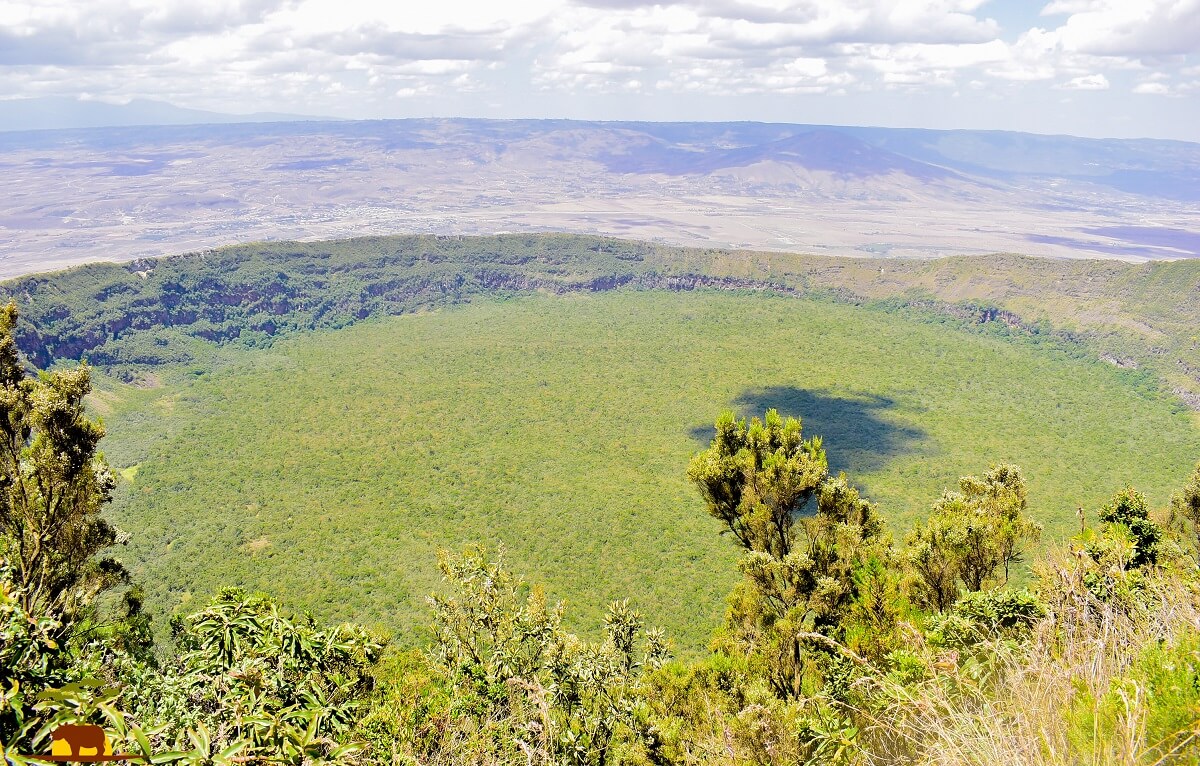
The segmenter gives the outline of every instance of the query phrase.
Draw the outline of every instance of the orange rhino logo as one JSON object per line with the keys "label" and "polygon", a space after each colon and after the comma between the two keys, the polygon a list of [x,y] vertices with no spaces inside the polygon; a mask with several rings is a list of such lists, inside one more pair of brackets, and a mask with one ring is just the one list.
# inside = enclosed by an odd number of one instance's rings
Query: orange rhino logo
{"label": "orange rhino logo", "polygon": [[94,725],[67,724],[57,727],[51,734],[53,743],[51,753],[55,756],[74,756],[78,757],[97,756],[112,756],[111,746],[103,729]]}
{"label": "orange rhino logo", "polygon": [[112,745],[105,731],[99,726],[87,724],[63,724],[54,729],[51,734],[52,744],[51,753],[46,755],[27,755],[22,758],[63,763],[69,762],[80,763],[94,763],[137,760],[148,760],[145,756],[125,753],[113,754]]}

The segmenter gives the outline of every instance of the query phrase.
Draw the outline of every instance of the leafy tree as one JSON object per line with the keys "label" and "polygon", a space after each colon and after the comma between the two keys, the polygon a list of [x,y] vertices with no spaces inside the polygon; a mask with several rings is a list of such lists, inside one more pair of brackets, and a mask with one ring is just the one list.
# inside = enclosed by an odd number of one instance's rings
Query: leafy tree
{"label": "leafy tree", "polygon": [[688,476],[701,492],[710,514],[722,521],[745,549],[781,559],[787,556],[795,539],[794,526],[798,514],[810,501],[828,475],[828,464],[820,437],[804,441],[800,419],[783,419],[775,409],[767,410],[764,422],[755,417],[748,426],[745,419],[737,420],[732,412],[726,411],[715,421],[716,432],[709,449],[696,455],[689,465]]}
{"label": "leafy tree", "polygon": [[503,567],[502,560],[488,561],[487,549],[472,546],[459,558],[441,551],[438,563],[445,580],[452,585],[452,594],[432,596],[429,600],[434,612],[433,658],[448,674],[452,684],[461,692],[477,695],[484,704],[500,708],[500,714],[506,713],[509,700],[509,682],[514,679],[531,681],[549,661],[549,655],[562,650],[562,604],[548,605],[542,588],[533,588],[521,599],[522,583]]}
{"label": "leafy tree", "polygon": [[906,586],[906,577],[891,548],[883,547],[882,552],[870,555],[856,566],[853,573],[855,598],[842,622],[843,640],[847,647],[867,660],[878,662],[900,645],[901,620],[909,616],[912,610]]}
{"label": "leafy tree", "polygon": [[[524,584],[479,546],[468,548],[460,558],[442,554],[439,563],[453,593],[432,598],[435,615],[435,643],[432,656],[451,680],[451,709],[455,722],[441,746],[458,759],[469,761],[570,764],[574,766],[601,766],[616,760],[614,748],[624,734],[648,747],[655,747],[655,732],[645,725],[638,689],[643,669],[659,668],[668,653],[661,632],[643,629],[641,617],[621,601],[609,606],[604,642],[587,642],[561,629],[561,605],[549,606],[539,588],[523,596]],[[636,638],[644,632],[644,652]]]}
{"label": "leafy tree", "polygon": [[[227,588],[206,609],[172,621],[178,653],[161,663],[150,663],[124,650],[128,636],[112,635],[77,648],[70,671],[51,680],[57,682],[18,709],[16,734],[3,744],[17,752],[46,752],[50,731],[60,723],[103,723],[115,736],[114,749],[154,756],[154,762],[206,766],[264,762],[291,765],[352,762],[364,749],[350,736],[374,680],[371,671],[383,648],[383,640],[351,624],[320,630],[310,618],[294,619],[283,615],[270,599]],[[35,643],[27,628],[22,634],[25,656],[32,656]]]}
{"label": "leafy tree", "polygon": [[924,524],[918,524],[908,538],[906,552],[909,565],[918,577],[914,585],[918,602],[939,612],[945,612],[956,602],[960,594],[959,574],[964,543],[960,527],[950,519],[934,513]]}
{"label": "leafy tree", "polygon": [[1081,535],[1082,551],[1086,556],[1082,577],[1083,584],[1094,598],[1110,604],[1140,607],[1146,583],[1147,570],[1159,563],[1163,534],[1163,529],[1150,518],[1145,497],[1129,486],[1114,495],[1111,501],[1101,508],[1099,515],[1101,522],[1100,530],[1087,530]]}
{"label": "leafy tree", "polygon": [[1186,529],[1190,527],[1190,542],[1199,563],[1200,561],[1200,464],[1198,464],[1188,482],[1181,491],[1172,497],[1171,508],[1171,519],[1173,526],[1182,526]]}
{"label": "leafy tree", "polygon": [[1105,531],[1126,533],[1133,547],[1128,565],[1136,568],[1156,563],[1159,555],[1159,547],[1162,537],[1162,529],[1150,519],[1145,497],[1129,486],[1115,494],[1110,502],[1101,508],[1099,516]]}
{"label": "leafy tree", "polygon": [[726,631],[736,646],[764,658],[773,688],[782,698],[800,697],[806,669],[812,666],[812,647],[826,656],[848,652],[838,641],[864,579],[854,576],[863,561],[888,558],[891,546],[875,506],[860,496],[844,476],[830,477],[825,453],[819,438],[804,440],[799,419],[783,418],[772,408],[763,419],[738,420],[728,411],[719,416],[711,446],[692,459],[687,474],[705,499],[708,512],[723,523],[746,551],[738,565],[745,579],[731,598]]}
{"label": "leafy tree", "polygon": [[972,592],[957,602],[946,612],[930,619],[926,629],[926,637],[935,647],[961,648],[1001,637],[1026,637],[1034,625],[1048,614],[1046,607],[1033,592],[1027,589],[1013,590],[1002,588],[989,591]]}
{"label": "leafy tree", "polygon": [[97,449],[105,429],[85,416],[84,399],[91,389],[90,372],[86,365],[30,377],[19,358],[14,333],[18,312],[12,302],[0,310],[0,558],[8,562],[17,596],[25,612],[57,618],[63,632],[69,632],[96,594],[127,579],[121,563],[110,557],[96,559],[97,554],[121,540],[121,534],[100,516],[101,507],[110,500],[116,480]]}
{"label": "leafy tree", "polygon": [[978,592],[1000,579],[999,572],[1003,571],[1003,582],[1008,583],[1012,563],[1023,560],[1025,547],[1041,538],[1041,526],[1026,517],[1027,495],[1023,478],[1017,465],[1003,464],[992,467],[983,477],[966,476],[960,479],[958,492],[947,492],[936,502],[926,523],[915,528],[908,541],[908,560],[919,579],[917,585],[918,595],[926,606],[945,612],[959,597],[959,582],[970,593]]}
{"label": "leafy tree", "polygon": [[307,616],[297,619],[283,615],[273,600],[227,588],[205,609],[173,622],[172,628],[179,654],[165,669],[163,693],[145,702],[160,715],[171,703],[177,712],[167,720],[176,734],[176,747],[185,743],[181,722],[190,721],[189,734],[211,730],[214,750],[242,743],[245,756],[257,754],[296,763],[315,756],[330,758],[351,753],[354,746],[339,742],[357,719],[362,703],[372,684],[371,669],[384,647],[383,640],[360,627],[346,624],[322,630]]}
{"label": "leafy tree", "polygon": [[1022,561],[1026,546],[1036,543],[1040,539],[1042,527],[1027,517],[1027,494],[1025,482],[1018,466],[1010,464],[1000,464],[991,468],[982,478],[968,476],[960,480],[960,489],[968,507],[984,520],[985,538],[981,547],[986,553],[978,563],[970,568],[968,588],[977,592],[994,574],[993,560],[1004,570],[1004,583],[1009,581],[1011,564]]}

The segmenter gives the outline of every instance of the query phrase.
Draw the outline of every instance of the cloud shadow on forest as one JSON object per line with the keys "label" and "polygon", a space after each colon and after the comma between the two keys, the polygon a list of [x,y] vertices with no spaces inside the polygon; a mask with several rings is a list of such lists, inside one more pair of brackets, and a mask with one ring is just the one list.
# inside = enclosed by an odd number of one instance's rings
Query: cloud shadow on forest
{"label": "cloud shadow on forest", "polygon": [[[842,394],[824,390],[808,390],[792,386],[772,386],[746,390],[733,401],[732,408],[739,416],[760,417],[769,409],[776,408],[783,417],[801,417],[805,439],[820,435],[827,453],[831,472],[845,471],[855,483],[860,474],[881,469],[893,458],[911,450],[926,437],[925,431],[914,427],[898,425],[883,416],[886,412],[897,407],[893,398],[866,393]],[[714,436],[712,423],[690,429],[692,437],[706,447]]]}

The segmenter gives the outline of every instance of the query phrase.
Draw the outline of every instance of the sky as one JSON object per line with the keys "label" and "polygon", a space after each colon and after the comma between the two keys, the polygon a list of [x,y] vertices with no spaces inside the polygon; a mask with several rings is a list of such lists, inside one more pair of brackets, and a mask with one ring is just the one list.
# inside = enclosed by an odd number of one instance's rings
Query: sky
{"label": "sky", "polygon": [[1200,141],[1200,0],[687,0],[653,3],[640,0],[262,0],[0,0],[0,99],[60,96],[116,103],[149,98],[185,107],[235,113],[270,111],[350,118],[469,117],[629,120],[731,120],[914,127],[1003,129],[1104,137],[1156,137]]}

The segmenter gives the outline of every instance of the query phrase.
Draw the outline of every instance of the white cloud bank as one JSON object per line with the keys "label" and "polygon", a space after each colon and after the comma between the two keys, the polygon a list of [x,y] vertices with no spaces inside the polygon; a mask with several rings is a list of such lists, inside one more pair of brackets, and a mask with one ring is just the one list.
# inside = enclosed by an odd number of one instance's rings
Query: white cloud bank
{"label": "white cloud bank", "polygon": [[274,110],[350,116],[402,116],[440,111],[537,117],[568,100],[596,99],[617,118],[636,115],[638,104],[653,103],[660,117],[676,102],[685,117],[701,98],[722,99],[731,118],[762,117],[744,112],[775,98],[826,95],[859,104],[887,92],[919,100],[971,94],[1043,102],[1068,89],[1116,105],[1120,96],[1193,94],[1200,79],[1200,0],[1062,0],[1029,6],[1014,16],[1019,0],[666,0],[522,0],[518,3],[472,0],[384,3],[371,0],[0,0],[0,98],[71,94],[110,100],[157,98],[188,106],[234,111]]}

